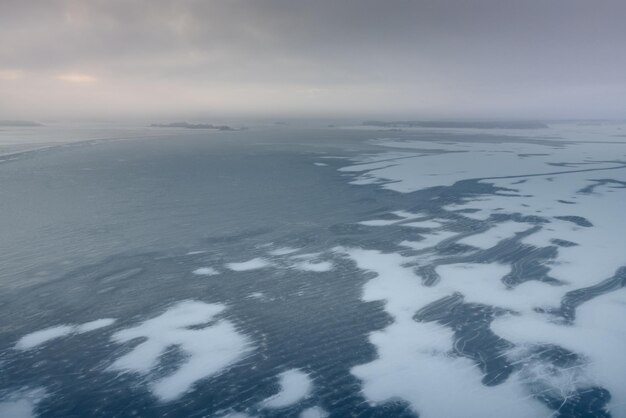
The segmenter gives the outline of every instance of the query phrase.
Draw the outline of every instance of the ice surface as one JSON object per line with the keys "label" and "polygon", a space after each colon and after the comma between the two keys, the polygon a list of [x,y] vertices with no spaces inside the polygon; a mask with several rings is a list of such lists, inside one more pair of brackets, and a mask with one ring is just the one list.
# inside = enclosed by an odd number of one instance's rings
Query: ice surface
{"label": "ice surface", "polygon": [[442,226],[442,223],[435,220],[425,220],[423,221],[411,222],[407,223],[403,223],[402,226],[412,227],[419,228],[438,228]]}
{"label": "ice surface", "polygon": [[192,273],[196,275],[206,276],[217,275],[219,274],[219,271],[212,267],[202,267],[193,271]]}
{"label": "ice surface", "polygon": [[71,325],[61,325],[34,332],[23,336],[16,344],[15,348],[19,350],[29,350],[52,340],[55,339],[72,334],[74,331],[75,327]]}
{"label": "ice surface", "polygon": [[[457,144],[437,143],[438,149],[455,152],[428,154],[413,154],[407,153],[400,158],[394,158],[396,154],[392,152],[362,158],[363,163],[343,167],[339,171],[360,173],[355,181],[366,180],[384,184],[384,188],[405,193],[436,186],[449,186],[461,180],[544,174],[590,168],[604,168],[619,167],[620,163],[610,162],[626,156],[626,146],[600,147],[596,144],[571,144],[565,148],[547,144],[543,145],[515,142],[513,143],[465,143],[461,153]],[[379,145],[386,147],[418,148],[432,145],[432,142],[420,141],[379,141]],[[551,163],[572,163],[570,167],[555,166]],[[371,162],[372,158],[377,158],[384,163]],[[587,165],[592,157],[596,162],[591,166]]]}
{"label": "ice surface", "polygon": [[[481,384],[482,374],[473,361],[452,355],[453,334],[450,329],[432,322],[416,322],[412,318],[416,311],[430,303],[449,295],[452,289],[439,286],[425,287],[411,268],[403,266],[412,260],[395,253],[385,254],[375,250],[343,249],[344,253],[361,269],[375,272],[377,276],[366,283],[362,297],[364,301],[384,301],[385,310],[394,320],[393,324],[382,330],[370,333],[370,341],[377,348],[378,358],[372,362],[354,367],[351,372],[363,382],[363,393],[370,402],[383,402],[398,398],[408,401],[415,412],[424,417],[459,417],[476,416],[495,417],[505,415],[514,417],[547,416],[551,413],[540,403],[528,397],[528,391],[515,376],[500,385],[489,387]],[[504,270],[499,270],[494,275],[500,275]]]}
{"label": "ice surface", "polygon": [[366,221],[362,221],[358,223],[366,226],[383,226],[392,225],[400,221],[398,220],[370,220]]}
{"label": "ice surface", "polygon": [[185,361],[174,371],[168,375],[150,382],[150,390],[160,401],[171,401],[177,399],[190,389],[197,382],[217,374],[244,357],[251,349],[251,342],[247,337],[239,333],[232,322],[225,320],[219,320],[206,325],[226,309],[225,305],[204,303],[199,301],[187,300],[178,303],[159,316],[148,320],[137,326],[120,331],[113,335],[112,340],[118,343],[126,343],[134,340],[145,339],[135,346],[132,351],[119,358],[110,366],[110,370],[137,373],[147,375],[156,369],[163,354],[171,347],[177,347],[185,356]]}
{"label": "ice surface", "polygon": [[34,409],[34,405],[29,400],[25,399],[21,399],[13,401],[0,401],[0,416],[10,418],[35,418]]}
{"label": "ice surface", "polygon": [[92,331],[112,325],[115,321],[115,319],[109,318],[105,318],[78,325],[62,325],[52,327],[25,335],[15,344],[15,349],[20,350],[29,350],[37,347],[55,339],[75,334],[79,334]]}
{"label": "ice surface", "polygon": [[35,410],[36,405],[47,395],[44,389],[32,389],[30,390],[19,390],[10,394],[3,399],[0,400],[0,417],[7,418],[32,418],[36,417]]}
{"label": "ice surface", "polygon": [[494,263],[461,263],[439,266],[435,269],[441,278],[441,282],[439,286],[443,289],[449,289],[449,295],[458,292],[463,295],[466,302],[499,307],[517,312],[533,312],[534,308],[553,307],[559,304],[563,292],[561,286],[535,281],[527,281],[513,288],[507,288],[501,279],[511,271],[511,266]]}
{"label": "ice surface", "polygon": [[[493,412],[462,397],[447,405],[445,399],[434,402],[438,394],[429,392],[431,388],[461,393],[458,383],[477,389],[477,397],[495,409],[515,404],[509,411],[524,416],[537,416],[544,407],[524,397],[540,389],[566,398],[577,389],[594,385],[608,389],[611,394],[610,409],[614,416],[626,416],[626,369],[622,360],[625,344],[626,290],[615,291],[584,301],[577,309],[573,325],[548,313],[558,309],[565,293],[601,283],[626,264],[626,225],[623,208],[626,201],[626,142],[618,140],[612,130],[577,129],[572,131],[560,127],[554,141],[528,142],[522,132],[518,141],[489,142],[489,136],[482,142],[447,142],[385,139],[373,142],[391,151],[362,157],[340,170],[355,176],[352,184],[379,184],[384,188],[404,193],[440,186],[452,186],[463,180],[474,179],[497,188],[494,192],[470,193],[461,201],[442,208],[458,216],[482,220],[490,228],[457,241],[484,251],[519,233],[536,231],[523,237],[515,250],[522,256],[530,251],[527,246],[542,248],[555,259],[542,259],[539,268],[515,263],[514,254],[504,253],[514,265],[482,262],[436,265],[435,270],[441,280],[431,287],[425,288],[410,266],[425,266],[435,261],[432,251],[415,258],[350,249],[348,253],[360,268],[379,273],[364,288],[363,300],[385,300],[385,309],[394,319],[394,324],[370,337],[379,351],[379,360],[353,368],[353,373],[364,381],[364,392],[370,401],[382,401],[396,397],[407,399],[422,416],[494,416]],[[466,370],[460,366],[465,360],[447,355],[452,338],[450,329],[412,321],[410,315],[430,302],[452,294],[461,295],[464,302],[503,308],[513,313],[496,318],[492,325],[494,333],[517,345],[510,355],[520,368],[503,383],[487,389],[474,381],[480,376],[468,372],[474,363],[468,362]],[[576,367],[556,369],[545,361],[519,353],[550,344],[578,354],[586,361]],[[435,230],[421,241],[402,241],[401,245],[420,250],[426,250],[455,235],[449,231]],[[506,286],[501,279],[512,273],[520,275],[521,282]],[[552,282],[535,280],[538,268],[548,270],[542,277],[558,279]],[[410,376],[413,367],[417,376],[420,361],[422,377]],[[488,398],[497,391],[502,391],[497,400]],[[396,379],[410,388],[403,391]],[[430,387],[421,382],[431,376]],[[564,140],[593,141],[589,142],[568,142]],[[515,398],[524,404],[520,409]]]}
{"label": "ice surface", "polygon": [[510,221],[497,224],[485,232],[468,236],[458,241],[459,243],[468,245],[482,249],[488,249],[498,244],[502,240],[513,237],[516,233],[524,231],[532,228],[532,225]]}
{"label": "ice surface", "polygon": [[265,259],[261,258],[256,258],[243,262],[238,262],[225,264],[227,268],[234,271],[246,271],[265,268],[272,266],[271,262]]}
{"label": "ice surface", "polygon": [[300,250],[296,248],[286,247],[281,247],[275,249],[268,252],[269,255],[276,256],[281,256],[291,254],[296,252]]}
{"label": "ice surface", "polygon": [[[612,393],[609,408],[613,416],[626,416],[626,363],[623,359],[626,347],[626,289],[623,289],[597,297],[585,303],[578,308],[575,323],[570,325],[548,321],[536,312],[520,316],[509,315],[498,318],[492,324],[491,328],[498,335],[520,345],[554,344],[583,355],[588,359],[587,369],[592,383],[600,384]],[[587,387],[589,382],[583,382]]]}
{"label": "ice surface", "polygon": [[306,398],[310,393],[312,389],[312,382],[309,376],[299,369],[291,369],[282,373],[278,376],[279,378],[280,389],[279,393],[263,401],[263,405],[269,408],[282,408],[290,406]]}
{"label": "ice surface", "polygon": [[326,261],[304,261],[293,264],[293,268],[304,271],[317,272],[324,272],[332,270],[333,266],[332,262]]}
{"label": "ice surface", "polygon": [[317,406],[313,407],[312,407],[305,410],[300,414],[300,418],[325,418],[329,415],[328,414],[325,410]]}
{"label": "ice surface", "polygon": [[80,333],[88,332],[112,325],[116,320],[111,318],[106,318],[97,320],[85,323],[81,325],[76,326],[75,332]]}
{"label": "ice surface", "polygon": [[433,247],[445,240],[453,237],[459,234],[449,231],[437,231],[424,235],[424,239],[420,241],[407,241],[407,240],[400,242],[400,245],[405,246],[411,248],[415,250],[423,250],[428,248]]}

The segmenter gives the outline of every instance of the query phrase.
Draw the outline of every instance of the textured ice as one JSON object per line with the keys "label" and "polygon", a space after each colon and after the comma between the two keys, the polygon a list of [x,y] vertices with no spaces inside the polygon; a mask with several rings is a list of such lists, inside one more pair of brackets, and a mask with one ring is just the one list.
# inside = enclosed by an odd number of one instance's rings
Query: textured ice
{"label": "textured ice", "polygon": [[[583,355],[588,359],[587,369],[591,379],[609,390],[611,394],[609,409],[614,416],[626,416],[626,363],[623,359],[626,347],[626,288],[594,298],[578,308],[574,324],[570,325],[548,321],[537,313],[522,315],[509,315],[498,318],[492,324],[491,328],[498,335],[519,345],[554,344]],[[587,386],[588,382],[582,382]]]}
{"label": "textured ice", "polygon": [[310,377],[305,373],[298,369],[290,369],[280,374],[279,377],[280,390],[278,394],[274,395],[263,402],[263,405],[269,408],[282,408],[290,406],[302,400],[308,396],[312,389],[312,383]]}
{"label": "textured ice", "polygon": [[273,256],[281,256],[291,254],[300,250],[296,248],[286,247],[281,247],[270,251],[267,253]]}
{"label": "textured ice", "polygon": [[246,271],[259,269],[266,268],[272,266],[272,263],[265,259],[261,258],[256,258],[243,262],[238,262],[225,264],[227,268],[234,271]]}
{"label": "textured ice", "polygon": [[[457,242],[478,248],[476,258],[488,253],[490,258],[498,255],[489,249],[503,240],[527,232],[516,246],[506,247],[517,252],[506,255],[514,265],[481,262],[434,265],[440,281],[426,289],[414,273],[410,266],[434,263],[430,253],[411,259],[392,254],[348,252],[361,268],[377,272],[379,276],[366,284],[363,300],[385,300],[385,310],[394,317],[394,325],[370,336],[380,355],[379,360],[353,368],[353,373],[364,380],[364,392],[370,401],[380,401],[397,397],[408,399],[421,416],[456,416],[458,412],[438,408],[456,408],[468,402],[466,415],[493,416],[494,412],[486,411],[462,398],[447,406],[445,399],[433,403],[436,396],[416,378],[406,376],[428,352],[434,360],[423,359],[422,371],[442,392],[463,390],[453,386],[461,381],[479,392],[478,398],[492,407],[514,405],[509,412],[535,417],[543,407],[525,397],[550,395],[565,400],[577,390],[595,386],[608,389],[611,395],[609,408],[613,416],[626,416],[626,367],[622,357],[626,347],[624,320],[626,316],[626,289],[581,299],[571,323],[558,316],[558,310],[567,292],[577,291],[576,295],[587,294],[584,288],[602,283],[626,263],[626,224],[623,210],[626,199],[626,144],[600,130],[563,131],[563,139],[595,142],[534,142],[514,141],[496,143],[381,140],[374,143],[393,151],[363,157],[341,171],[356,174],[354,184],[369,183],[403,193],[439,186],[451,186],[462,180],[473,179],[495,187],[494,192],[468,194],[464,200],[443,208],[456,215],[484,221],[489,230],[462,238]],[[430,302],[453,294],[461,296],[464,302],[504,308],[512,313],[496,317],[491,327],[496,334],[516,345],[509,355],[518,368],[505,382],[487,389],[471,379],[466,369],[456,380],[447,378],[448,374],[459,373],[459,368],[444,369],[452,361],[465,361],[444,356],[452,338],[450,328],[440,328],[432,323],[411,323],[410,315]],[[526,354],[546,345],[560,347],[580,356],[582,362],[570,368],[558,368],[539,357]],[[515,263],[515,254],[529,254],[529,246],[542,249],[554,259],[545,259],[538,265]],[[447,231],[435,231],[420,241],[402,241],[402,245],[423,251],[438,243],[437,234],[445,234],[443,240],[454,235]],[[404,390],[394,383],[399,374],[411,389]],[[502,278],[512,275],[523,280],[505,285]],[[505,390],[499,399],[488,400],[487,394]],[[536,280],[538,272],[553,281]],[[516,398],[525,405],[521,410],[514,402]],[[384,371],[393,370],[395,360],[398,373]],[[404,149],[402,157],[395,149]],[[419,340],[411,342],[407,334]],[[429,395],[420,398],[421,390]]]}
{"label": "textured ice", "polygon": [[211,267],[202,267],[193,271],[193,274],[198,275],[205,276],[218,275],[219,273],[215,268]]}
{"label": "textured ice", "polygon": [[[383,402],[398,398],[408,401],[415,412],[424,417],[459,417],[476,416],[495,417],[505,415],[514,417],[547,416],[551,413],[540,403],[528,397],[529,393],[523,384],[514,376],[502,384],[490,387],[481,384],[482,374],[472,360],[452,355],[453,334],[450,329],[431,322],[417,322],[412,319],[414,313],[426,305],[450,294],[451,289],[440,286],[424,286],[411,268],[403,266],[412,260],[395,253],[385,254],[374,250],[348,249],[344,251],[361,269],[376,272],[376,277],[366,283],[362,297],[364,301],[384,301],[385,310],[394,320],[393,324],[382,330],[370,333],[370,341],[377,348],[378,358],[372,362],[354,367],[351,372],[363,382],[363,393],[370,402]],[[454,395],[454,402],[449,401]]]}
{"label": "textured ice", "polygon": [[419,228],[438,228],[442,226],[442,223],[435,220],[425,220],[423,221],[411,222],[407,223],[403,223],[402,226],[412,227]]}
{"label": "textured ice", "polygon": [[400,242],[400,245],[405,246],[411,248],[415,250],[423,250],[434,246],[449,238],[451,238],[458,234],[450,231],[435,231],[423,236],[424,239],[420,241],[409,241],[407,240]]}
{"label": "textured ice", "polygon": [[326,261],[302,261],[295,264],[292,266],[296,269],[304,271],[317,272],[324,272],[332,270],[333,266],[332,262]]}
{"label": "textured ice", "polygon": [[115,321],[115,319],[109,318],[105,318],[78,325],[62,325],[52,327],[25,335],[15,344],[15,349],[20,350],[29,350],[37,347],[55,339],[75,334],[79,334],[92,331],[112,325]]}
{"label": "textured ice", "polygon": [[[355,181],[366,181],[384,183],[382,187],[400,192],[410,192],[431,187],[452,185],[461,180],[487,178],[500,178],[506,176],[521,176],[531,174],[547,174],[591,167],[587,165],[587,159],[593,158],[600,162],[593,164],[593,168],[605,168],[618,167],[620,163],[610,162],[625,157],[626,147],[600,147],[596,144],[574,144],[564,147],[513,142],[514,143],[465,143],[461,150],[456,144],[438,143],[436,148],[453,152],[434,154],[420,154],[406,153],[398,159],[393,152],[380,154],[362,159],[363,163],[340,168],[343,172],[361,172]],[[407,141],[401,142],[388,140],[377,143],[385,147],[419,148],[432,145],[432,142],[420,141]],[[565,162],[575,164],[569,167],[558,167],[550,164]],[[382,163],[371,162],[372,158],[378,158]],[[553,156],[558,149],[558,157]]]}
{"label": "textured ice", "polygon": [[508,238],[512,238],[515,234],[532,228],[532,225],[510,221],[497,224],[485,232],[468,236],[458,241],[460,243],[483,249],[487,249],[496,245],[501,241]]}
{"label": "textured ice", "polygon": [[174,371],[164,377],[151,379],[150,388],[153,394],[162,401],[170,401],[178,398],[191,389],[195,383],[224,371],[227,367],[240,360],[251,350],[250,339],[239,333],[232,322],[225,320],[215,320],[215,316],[223,312],[227,307],[220,304],[211,304],[190,300],[178,303],[159,316],[148,320],[135,327],[119,331],[113,335],[112,340],[118,343],[124,343],[139,340],[132,350],[115,361],[108,369],[117,371],[132,372],[147,375],[156,370],[162,355],[171,347],[177,347],[185,356],[185,361]]}

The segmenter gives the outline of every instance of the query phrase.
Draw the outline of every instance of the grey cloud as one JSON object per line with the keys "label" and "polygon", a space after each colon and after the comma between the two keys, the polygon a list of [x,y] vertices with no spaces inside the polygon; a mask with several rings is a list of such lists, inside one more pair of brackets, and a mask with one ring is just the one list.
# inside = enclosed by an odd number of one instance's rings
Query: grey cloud
{"label": "grey cloud", "polygon": [[[171,83],[181,89],[219,83],[235,88],[237,84],[263,86],[272,91],[290,86],[296,89],[333,89],[344,86],[373,92],[367,110],[375,114],[385,91],[398,93],[396,110],[407,113],[429,110],[426,101],[443,103],[440,113],[447,103],[451,114],[503,111],[536,117],[547,109],[563,106],[563,117],[602,113],[615,117],[620,114],[626,90],[626,24],[626,5],[623,1],[543,0],[514,1],[510,0],[350,1],[332,0],[181,1],[149,0],[121,1],[33,1],[3,0],[0,4],[0,67],[42,75],[72,71],[93,73],[125,90],[135,81],[143,83]],[[0,109],[11,109],[10,104],[0,103]]]}

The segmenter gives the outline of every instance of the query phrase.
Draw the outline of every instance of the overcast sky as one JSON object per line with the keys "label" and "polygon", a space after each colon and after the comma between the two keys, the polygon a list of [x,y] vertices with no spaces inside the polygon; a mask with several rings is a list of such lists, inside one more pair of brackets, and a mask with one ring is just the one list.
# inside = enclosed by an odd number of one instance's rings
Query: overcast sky
{"label": "overcast sky", "polygon": [[216,115],[295,116],[362,116],[435,118],[626,118],[626,0],[579,0],[379,0],[248,0],[194,1],[132,0],[122,1],[0,0],[0,119],[17,118],[33,119],[91,117],[195,117]]}

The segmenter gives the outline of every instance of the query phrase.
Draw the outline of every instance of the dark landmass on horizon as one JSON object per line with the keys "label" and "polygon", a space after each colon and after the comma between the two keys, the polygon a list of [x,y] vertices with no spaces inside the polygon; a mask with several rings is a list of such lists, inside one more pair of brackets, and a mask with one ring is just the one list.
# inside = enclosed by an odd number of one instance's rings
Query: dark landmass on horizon
{"label": "dark landmass on horizon", "polygon": [[383,121],[369,120],[371,121],[364,121],[361,125],[368,126],[395,128],[423,127],[426,128],[459,128],[482,129],[537,129],[548,128],[548,125],[542,122],[530,121],[495,121],[491,122],[479,121],[393,121],[389,122]]}
{"label": "dark landmass on horizon", "polygon": [[194,124],[186,122],[173,122],[175,123],[163,124],[151,124],[150,127],[165,128],[173,128],[196,129],[213,129],[223,131],[234,131],[238,130],[238,129],[225,125],[201,124]]}

